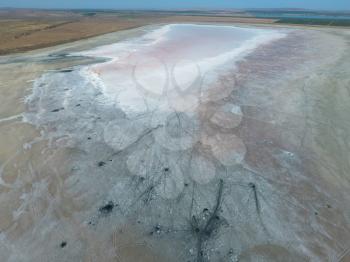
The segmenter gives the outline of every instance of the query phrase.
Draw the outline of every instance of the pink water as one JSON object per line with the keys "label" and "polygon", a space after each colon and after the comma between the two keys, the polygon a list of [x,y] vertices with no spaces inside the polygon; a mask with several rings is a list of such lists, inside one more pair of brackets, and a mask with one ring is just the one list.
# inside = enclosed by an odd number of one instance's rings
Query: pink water
{"label": "pink water", "polygon": [[[189,109],[184,104],[192,103],[179,98],[178,93],[191,93],[195,83],[204,78],[208,81],[214,81],[218,69],[228,63],[232,64],[251,52],[259,46],[284,37],[287,33],[274,29],[258,29],[229,26],[182,24],[164,25],[142,36],[128,41],[100,47],[83,53],[85,55],[110,58],[110,61],[92,66],[85,70],[85,75],[93,79],[99,85],[106,97],[117,103],[125,112],[134,113],[142,113],[147,110],[156,108],[166,110],[176,104],[181,104],[177,110],[184,108]],[[197,92],[194,98],[189,100],[194,101],[198,96]]]}

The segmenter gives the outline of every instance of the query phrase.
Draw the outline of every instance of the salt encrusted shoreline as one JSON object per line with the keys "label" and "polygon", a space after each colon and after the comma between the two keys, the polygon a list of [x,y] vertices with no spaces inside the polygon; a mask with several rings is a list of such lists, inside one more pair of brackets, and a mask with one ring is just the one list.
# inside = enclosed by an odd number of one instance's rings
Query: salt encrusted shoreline
{"label": "salt encrusted shoreline", "polygon": [[[348,181],[339,170],[347,170],[345,158],[348,154],[346,136],[348,104],[345,93],[348,81],[349,47],[339,32],[299,31],[275,43],[257,49],[238,64],[238,75],[226,74],[212,89],[221,91],[207,94],[214,102],[199,106],[199,120],[190,115],[174,114],[165,119],[168,124],[165,129],[158,121],[150,122],[146,115],[139,115],[137,119],[130,118],[114,103],[106,98],[102,89],[86,79],[79,67],[47,72],[35,82],[36,93],[27,100],[28,111],[24,115],[27,123],[23,124],[14,118],[0,128],[10,128],[16,139],[10,140],[11,146],[21,137],[30,135],[28,122],[37,125],[40,131],[34,138],[25,140],[27,146],[23,149],[21,142],[16,152],[2,167],[6,189],[1,196],[1,225],[9,224],[1,234],[0,255],[11,261],[37,261],[43,258],[53,261],[90,259],[96,261],[96,255],[108,261],[123,258],[134,261],[138,251],[144,261],[180,261],[195,260],[203,253],[203,259],[238,259],[245,261],[268,257],[269,261],[278,260],[304,261],[310,258],[320,262],[326,257],[335,258],[343,254],[349,237],[348,196]],[[88,49],[113,40],[116,34],[89,43],[72,44],[77,49]],[[40,63],[53,59],[49,49],[33,58]],[[180,141],[172,138],[198,131],[198,125],[204,135],[194,136]],[[85,64],[97,61],[79,57]],[[8,175],[12,165],[16,172],[12,177]],[[29,72],[36,68],[30,65]],[[179,128],[179,121],[184,124]]]}

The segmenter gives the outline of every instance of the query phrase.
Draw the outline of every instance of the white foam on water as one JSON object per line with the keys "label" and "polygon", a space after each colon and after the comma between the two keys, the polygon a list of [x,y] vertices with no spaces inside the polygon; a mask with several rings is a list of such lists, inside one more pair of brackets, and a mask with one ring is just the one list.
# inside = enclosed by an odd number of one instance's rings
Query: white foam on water
{"label": "white foam on water", "polygon": [[287,35],[286,30],[246,28],[232,26],[210,25],[176,24],[163,26],[140,37],[114,44],[99,47],[79,54],[88,56],[110,58],[108,62],[101,63],[90,66],[85,70],[84,75],[89,78],[102,89],[105,96],[113,100],[128,114],[136,114],[155,109],[169,111],[173,104],[182,104],[181,101],[186,93],[191,94],[194,83],[205,76],[206,79],[215,79],[215,70],[228,63],[232,64],[243,58],[261,45],[283,38]]}

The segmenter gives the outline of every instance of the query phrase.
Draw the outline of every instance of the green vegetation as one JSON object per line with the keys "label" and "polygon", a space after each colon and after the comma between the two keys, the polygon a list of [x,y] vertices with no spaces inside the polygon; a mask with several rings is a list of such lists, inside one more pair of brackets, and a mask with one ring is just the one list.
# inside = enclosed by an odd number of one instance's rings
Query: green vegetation
{"label": "green vegetation", "polygon": [[335,20],[325,19],[319,19],[299,18],[282,18],[277,21],[276,22],[276,23],[293,24],[313,25],[319,25],[338,26],[350,26],[350,20],[346,19],[339,19]]}

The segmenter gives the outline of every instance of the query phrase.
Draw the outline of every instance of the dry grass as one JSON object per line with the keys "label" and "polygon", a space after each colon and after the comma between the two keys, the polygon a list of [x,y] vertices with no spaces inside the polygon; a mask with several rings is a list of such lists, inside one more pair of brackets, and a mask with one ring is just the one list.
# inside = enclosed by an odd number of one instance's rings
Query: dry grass
{"label": "dry grass", "polygon": [[231,16],[196,16],[169,14],[147,13],[142,12],[132,13],[105,12],[93,13],[80,12],[60,11],[13,10],[8,11],[0,10],[0,55],[30,50],[60,44],[90,37],[116,31],[128,29],[154,23],[185,22],[206,22],[239,23],[273,23],[275,20],[267,19],[242,18]]}

